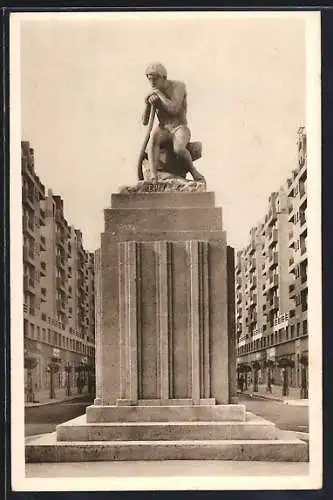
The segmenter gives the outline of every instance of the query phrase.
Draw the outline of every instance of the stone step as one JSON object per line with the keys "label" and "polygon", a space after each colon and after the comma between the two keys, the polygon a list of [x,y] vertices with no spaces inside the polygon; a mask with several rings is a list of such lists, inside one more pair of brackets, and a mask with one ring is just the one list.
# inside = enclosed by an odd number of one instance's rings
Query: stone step
{"label": "stone step", "polygon": [[308,448],[305,442],[298,440],[212,440],[154,441],[137,441],[75,442],[57,442],[55,432],[29,442],[25,448],[26,461],[30,463],[35,462],[81,462],[159,460],[215,460],[293,462],[308,462]]}
{"label": "stone step", "polygon": [[276,439],[276,425],[252,414],[248,414],[246,422],[140,422],[106,423],[87,423],[86,415],[83,415],[57,426],[57,441],[156,441],[160,440],[164,441],[185,440],[221,440]]}
{"label": "stone step", "polygon": [[182,406],[98,406],[93,405],[86,408],[87,422],[91,423],[98,422],[174,422],[178,421],[182,422],[189,421],[245,421],[246,410],[245,405],[239,404],[222,405]]}

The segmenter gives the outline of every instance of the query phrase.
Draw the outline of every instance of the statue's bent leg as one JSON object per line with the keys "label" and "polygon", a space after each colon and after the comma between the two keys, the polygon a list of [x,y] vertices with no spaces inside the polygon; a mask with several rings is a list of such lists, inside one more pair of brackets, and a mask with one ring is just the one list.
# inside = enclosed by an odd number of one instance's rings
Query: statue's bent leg
{"label": "statue's bent leg", "polygon": [[160,149],[162,144],[165,143],[170,136],[169,132],[158,127],[153,131],[150,141],[148,145],[148,157],[150,162],[152,173],[152,178],[155,179],[157,178],[157,171],[159,163]]}
{"label": "statue's bent leg", "polygon": [[189,129],[185,126],[181,126],[176,129],[173,135],[173,143],[174,153],[185,161],[189,172],[190,172],[194,180],[197,181],[205,182],[205,179],[195,167],[194,167],[191,155],[187,148],[187,144],[189,143],[191,135]]}

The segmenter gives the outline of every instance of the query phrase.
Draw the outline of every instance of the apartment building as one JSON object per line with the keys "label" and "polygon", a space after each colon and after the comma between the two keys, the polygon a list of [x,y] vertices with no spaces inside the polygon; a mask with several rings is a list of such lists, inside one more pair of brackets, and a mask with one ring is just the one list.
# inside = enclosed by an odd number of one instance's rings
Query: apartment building
{"label": "apartment building", "polygon": [[286,393],[293,387],[295,395],[305,397],[307,393],[307,359],[308,355],[307,336],[307,263],[306,240],[307,236],[306,213],[306,137],[304,127],[298,130],[298,143],[299,167],[292,172],[292,176],[278,191],[271,194],[268,200],[268,209],[262,221],[250,231],[250,240],[247,247],[237,253],[235,272],[236,288],[236,319],[238,343],[238,356],[237,361],[239,374],[248,374],[255,385],[266,384],[271,391],[271,383],[284,386]]}
{"label": "apartment building", "polygon": [[76,391],[78,383],[82,386],[93,383],[95,358],[94,279],[94,254],[85,251],[82,241],[82,234],[79,230],[69,226],[64,215],[63,201],[60,196],[53,194],[51,190],[46,191],[35,171],[33,150],[25,140],[22,144],[22,196],[23,218],[23,260],[24,326],[25,377],[26,399],[38,399],[38,394],[49,390],[53,392],[58,388],[66,388],[68,392]]}

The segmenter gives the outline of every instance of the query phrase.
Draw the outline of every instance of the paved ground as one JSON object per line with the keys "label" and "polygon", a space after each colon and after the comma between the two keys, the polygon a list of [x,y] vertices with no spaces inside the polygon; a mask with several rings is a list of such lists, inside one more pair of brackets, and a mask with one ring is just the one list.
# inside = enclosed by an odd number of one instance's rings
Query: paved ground
{"label": "paved ground", "polygon": [[[70,463],[46,463],[26,464],[26,477],[31,478],[36,477],[40,478],[73,477],[91,478],[96,477],[107,477],[112,478],[150,476],[156,477],[185,476],[193,477],[208,476],[280,476],[290,476],[307,475],[309,470],[309,464],[302,462],[263,462],[206,460],[204,461],[195,460],[191,461],[187,460],[168,460],[164,461],[140,461],[130,462],[126,461],[102,462]],[[122,489],[127,489],[124,485]]]}
{"label": "paved ground", "polygon": [[308,419],[308,406],[296,406],[284,404],[283,402],[270,400],[253,399],[248,395],[241,394],[243,395],[239,395],[239,402],[245,404],[248,411],[250,411],[262,417],[275,423],[280,429],[287,430],[291,430],[301,432],[309,432]]}
{"label": "paved ground", "polygon": [[29,436],[52,432],[56,429],[56,425],[76,417],[85,413],[86,406],[93,404],[93,398],[90,396],[86,396],[73,399],[73,400],[46,405],[25,408],[25,435]]}

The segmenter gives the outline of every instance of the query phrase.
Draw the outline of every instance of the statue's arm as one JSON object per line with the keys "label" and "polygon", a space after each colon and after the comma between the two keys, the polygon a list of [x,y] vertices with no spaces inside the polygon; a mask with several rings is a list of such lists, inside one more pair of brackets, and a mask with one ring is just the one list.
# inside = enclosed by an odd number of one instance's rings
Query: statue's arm
{"label": "statue's arm", "polygon": [[185,83],[181,82],[174,83],[174,87],[172,95],[170,98],[166,97],[161,91],[153,91],[157,94],[164,109],[171,114],[177,114],[181,108],[186,91]]}

